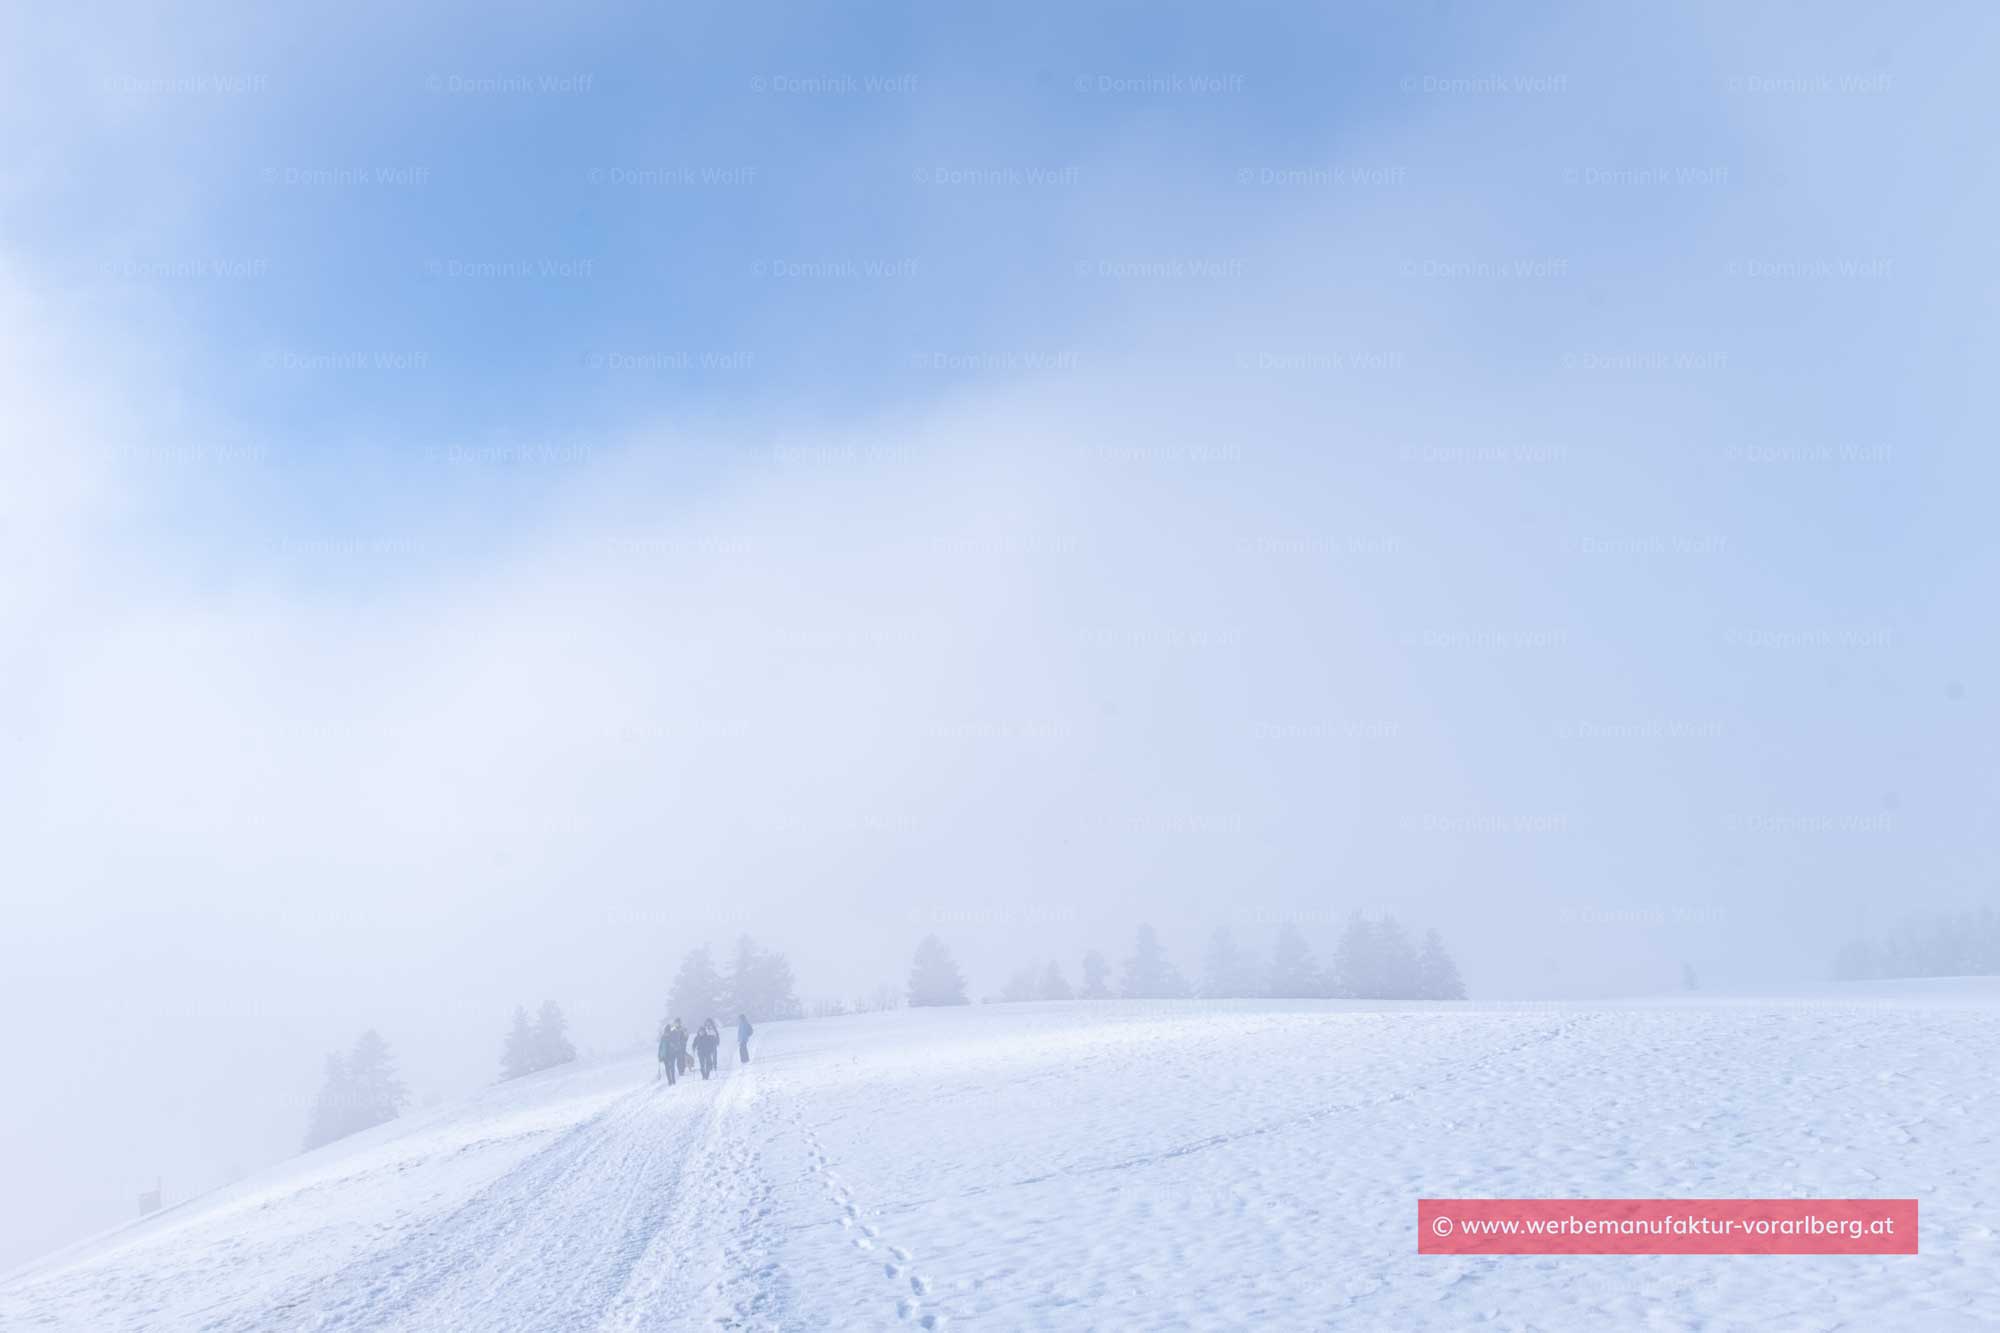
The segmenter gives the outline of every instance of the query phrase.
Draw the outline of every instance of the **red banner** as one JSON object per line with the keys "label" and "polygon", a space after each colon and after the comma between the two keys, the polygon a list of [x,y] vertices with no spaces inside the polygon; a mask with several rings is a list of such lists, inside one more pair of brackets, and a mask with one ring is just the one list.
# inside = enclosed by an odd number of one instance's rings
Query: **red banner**
{"label": "red banner", "polygon": [[1420,1199],[1418,1207],[1418,1253],[1469,1255],[1536,1254],[1810,1254],[1889,1255],[1918,1253],[1918,1205],[1915,1199]]}

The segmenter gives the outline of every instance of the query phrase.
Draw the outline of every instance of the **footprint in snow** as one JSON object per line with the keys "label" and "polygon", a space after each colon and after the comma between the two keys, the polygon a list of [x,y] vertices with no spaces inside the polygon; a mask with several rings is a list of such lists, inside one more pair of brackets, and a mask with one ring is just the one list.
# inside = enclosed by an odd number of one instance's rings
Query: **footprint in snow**
{"label": "footprint in snow", "polygon": [[899,1261],[905,1263],[909,1262],[912,1256],[907,1250],[896,1246],[891,1246],[890,1253]]}
{"label": "footprint in snow", "polygon": [[929,1284],[926,1279],[918,1275],[912,1275],[909,1280],[913,1292],[919,1296],[929,1294]]}

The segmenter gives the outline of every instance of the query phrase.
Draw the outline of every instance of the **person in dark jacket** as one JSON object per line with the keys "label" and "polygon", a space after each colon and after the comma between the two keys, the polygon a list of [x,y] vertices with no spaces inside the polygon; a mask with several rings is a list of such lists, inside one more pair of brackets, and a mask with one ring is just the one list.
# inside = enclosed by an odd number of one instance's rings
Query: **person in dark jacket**
{"label": "person in dark jacket", "polygon": [[707,1081],[716,1067],[716,1056],[720,1041],[718,1029],[712,1018],[705,1022],[694,1038],[694,1043],[702,1078]]}
{"label": "person in dark jacket", "polygon": [[686,1072],[688,1061],[688,1037],[681,1020],[676,1017],[662,1038],[663,1060],[668,1067],[668,1080],[670,1084],[676,1081],[678,1075]]}
{"label": "person in dark jacket", "polygon": [[740,1012],[737,1027],[737,1033],[739,1049],[739,1064],[747,1064],[750,1059],[748,1044],[754,1029],[746,1015]]}

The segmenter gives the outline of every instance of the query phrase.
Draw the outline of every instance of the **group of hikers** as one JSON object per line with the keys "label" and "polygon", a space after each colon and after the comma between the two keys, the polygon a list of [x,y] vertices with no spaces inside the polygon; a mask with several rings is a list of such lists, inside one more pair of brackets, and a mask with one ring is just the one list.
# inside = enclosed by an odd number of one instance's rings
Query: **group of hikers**
{"label": "group of hikers", "polygon": [[[687,1071],[690,1063],[689,1050],[691,1044],[702,1079],[707,1080],[718,1066],[718,1051],[721,1040],[719,1029],[713,1017],[705,1021],[691,1039],[680,1018],[675,1017],[661,1029],[658,1045],[658,1057],[662,1076],[671,1086]],[[749,1042],[754,1030],[746,1014],[739,1014],[737,1029],[739,1063],[747,1064],[750,1058]]]}

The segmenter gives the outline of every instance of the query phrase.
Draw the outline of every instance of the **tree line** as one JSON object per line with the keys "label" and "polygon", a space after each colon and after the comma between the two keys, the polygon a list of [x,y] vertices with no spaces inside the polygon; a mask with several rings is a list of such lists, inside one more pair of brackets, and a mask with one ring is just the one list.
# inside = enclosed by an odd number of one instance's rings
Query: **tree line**
{"label": "tree line", "polygon": [[1834,975],[1837,980],[1863,980],[2000,974],[2000,917],[1991,906],[1983,908],[1908,919],[1878,939],[1856,939],[1843,946],[1835,958]]}
{"label": "tree line", "polygon": [[576,1060],[576,1052],[566,1033],[567,1022],[560,1007],[553,1000],[544,1001],[531,1024],[525,1006],[516,1006],[511,1025],[503,1044],[500,1081],[507,1081]]}
{"label": "tree line", "polygon": [[[303,1148],[309,1150],[397,1118],[408,1099],[407,1089],[397,1074],[394,1056],[386,1040],[373,1028],[362,1033],[349,1051],[327,1056],[322,1084],[310,1110]],[[500,1081],[505,1081],[576,1060],[577,1052],[567,1036],[567,1021],[560,1007],[553,1001],[544,1001],[532,1022],[524,1006],[517,1006],[502,1047]]]}
{"label": "tree line", "polygon": [[373,1028],[363,1032],[349,1051],[327,1056],[323,1084],[309,1112],[304,1148],[308,1150],[396,1118],[407,1098],[407,1091],[397,1074],[394,1059],[386,1041]]}
{"label": "tree line", "polygon": [[[741,1012],[755,1023],[803,1017],[791,965],[783,954],[764,948],[747,936],[740,937],[727,974],[720,972],[707,945],[688,952],[671,986],[669,1011],[694,1023],[713,1017],[726,1024]],[[408,1098],[387,1042],[371,1028],[347,1052],[328,1055],[322,1085],[309,1112],[304,1147],[308,1150],[397,1118]],[[516,1006],[502,1043],[499,1080],[508,1081],[574,1061],[578,1054],[567,1033],[567,1019],[556,1001],[545,1000],[532,1020],[525,1006]]]}
{"label": "tree line", "polygon": [[[1102,951],[1084,953],[1075,986],[1053,959],[1021,969],[1010,977],[997,998],[1002,1001],[1132,998],[1313,998],[1464,999],[1457,967],[1432,929],[1417,946],[1393,916],[1371,919],[1356,912],[1348,921],[1327,963],[1320,965],[1297,926],[1280,925],[1268,957],[1260,959],[1239,947],[1229,927],[1218,928],[1207,943],[1199,977],[1191,981],[1168,957],[1153,926],[1142,925],[1116,974]],[[669,988],[668,1013],[696,1025],[711,1016],[725,1023],[738,1012],[759,1023],[805,1016],[788,958],[742,936],[725,973],[706,944],[688,950]],[[394,1119],[408,1100],[387,1041],[370,1028],[347,1051],[328,1055],[322,1086],[310,1110],[304,1144],[307,1150]],[[965,977],[941,939],[931,934],[918,944],[904,989],[882,986],[853,1002],[852,1012],[970,1003]],[[548,999],[531,1019],[525,1006],[516,1006],[502,1044],[499,1079],[505,1082],[576,1060],[561,1007]],[[1955,938],[1985,940],[1985,971],[2000,971],[2000,933],[1989,910],[1977,931],[1954,926]],[[1900,939],[1890,949],[1868,954],[1865,966],[1915,966],[1901,960],[1933,946],[1915,947]],[[844,1002],[815,1005],[815,1017],[851,1012]],[[1858,975],[1937,975],[1936,971],[1854,972]],[[1950,970],[1983,970],[1954,961]],[[1843,956],[1843,967],[1864,965]],[[1933,933],[1910,938],[1932,941]]]}
{"label": "tree line", "polygon": [[[1417,944],[1393,915],[1372,919],[1358,912],[1349,917],[1326,964],[1320,964],[1299,928],[1289,923],[1279,926],[1270,954],[1262,960],[1240,946],[1229,926],[1219,927],[1206,944],[1200,977],[1192,981],[1167,955],[1153,926],[1141,925],[1116,977],[1101,951],[1089,950],[1081,959],[1080,984],[1073,987],[1057,961],[1029,965],[1012,974],[997,998],[1002,1002],[1114,998],[1345,998],[1407,1000],[1464,1000],[1465,989],[1456,964],[1434,928]],[[906,994],[912,1007],[969,1003],[964,978],[943,942],[933,934],[920,942],[912,962]]]}
{"label": "tree line", "polygon": [[792,966],[782,953],[760,947],[747,935],[740,937],[727,975],[718,970],[711,950],[704,944],[688,951],[669,989],[668,1017],[679,1017],[695,1025],[710,1017],[726,1023],[736,1013],[748,1016],[753,1024],[802,1017],[805,1012],[797,996]]}

